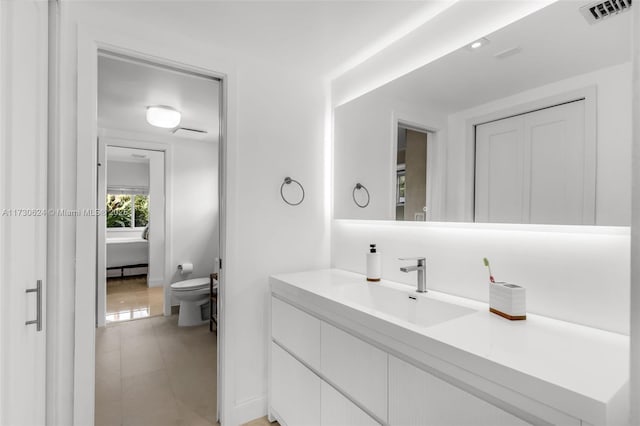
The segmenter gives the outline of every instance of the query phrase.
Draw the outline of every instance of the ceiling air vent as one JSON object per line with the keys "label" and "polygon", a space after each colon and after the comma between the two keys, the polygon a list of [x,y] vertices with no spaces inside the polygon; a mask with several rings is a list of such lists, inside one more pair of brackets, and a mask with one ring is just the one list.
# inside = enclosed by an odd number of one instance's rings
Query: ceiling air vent
{"label": "ceiling air vent", "polygon": [[607,18],[629,10],[632,4],[632,0],[604,0],[581,7],[580,10],[587,21],[591,24],[602,21]]}

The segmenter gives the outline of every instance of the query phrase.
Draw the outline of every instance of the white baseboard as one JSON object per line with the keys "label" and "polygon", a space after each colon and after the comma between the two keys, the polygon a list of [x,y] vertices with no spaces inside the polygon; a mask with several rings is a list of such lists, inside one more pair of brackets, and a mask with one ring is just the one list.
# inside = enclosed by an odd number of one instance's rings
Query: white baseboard
{"label": "white baseboard", "polygon": [[164,284],[164,280],[158,279],[160,280],[148,280],[148,287],[162,287]]}

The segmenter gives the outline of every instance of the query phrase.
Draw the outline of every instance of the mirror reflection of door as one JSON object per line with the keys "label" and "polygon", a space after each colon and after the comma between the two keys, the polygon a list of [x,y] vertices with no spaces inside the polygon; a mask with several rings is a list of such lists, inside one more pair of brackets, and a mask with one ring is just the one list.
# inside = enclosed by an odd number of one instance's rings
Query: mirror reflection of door
{"label": "mirror reflection of door", "polygon": [[595,174],[596,144],[588,144],[585,134],[585,100],[578,100],[494,121],[476,126],[476,157],[475,222],[514,223],[574,224],[595,225],[595,180],[587,177]]}
{"label": "mirror reflection of door", "polygon": [[409,128],[399,125],[398,130],[397,157],[396,211],[396,220],[411,221],[425,221],[427,209],[426,203],[427,197],[427,146],[429,137],[427,132]]}

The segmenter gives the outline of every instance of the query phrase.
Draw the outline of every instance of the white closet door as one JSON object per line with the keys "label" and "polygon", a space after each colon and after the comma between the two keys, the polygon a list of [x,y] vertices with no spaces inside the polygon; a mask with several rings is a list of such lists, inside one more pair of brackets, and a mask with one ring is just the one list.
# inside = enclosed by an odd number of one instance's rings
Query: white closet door
{"label": "white closet door", "polygon": [[578,101],[476,126],[476,222],[559,224],[595,224],[595,146],[588,146],[585,137],[585,112],[584,101]]}
{"label": "white closet door", "polygon": [[[0,1],[0,38],[2,45],[0,52],[0,212],[0,425],[45,425],[45,329],[46,273],[47,137],[47,2],[32,0]],[[42,279],[41,294],[28,290],[37,288],[37,281]],[[41,326],[25,323],[38,318],[42,321]]]}
{"label": "white closet door", "polygon": [[476,222],[515,223],[522,223],[523,200],[524,192],[523,174],[524,160],[523,149],[524,121],[523,116],[487,123],[476,128]]}
{"label": "white closet door", "polygon": [[525,115],[524,156],[525,201],[523,213],[525,223],[563,224],[587,224],[582,218],[589,215],[584,207],[585,189],[585,142],[584,101],[578,101],[534,112]]}

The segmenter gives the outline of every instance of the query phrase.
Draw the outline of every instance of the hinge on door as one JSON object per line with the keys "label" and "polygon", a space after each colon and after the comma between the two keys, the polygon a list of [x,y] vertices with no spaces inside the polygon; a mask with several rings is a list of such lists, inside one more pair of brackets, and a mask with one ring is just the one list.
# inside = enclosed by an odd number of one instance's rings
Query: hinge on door
{"label": "hinge on door", "polygon": [[222,269],[222,260],[223,259],[219,258],[219,269]]}

